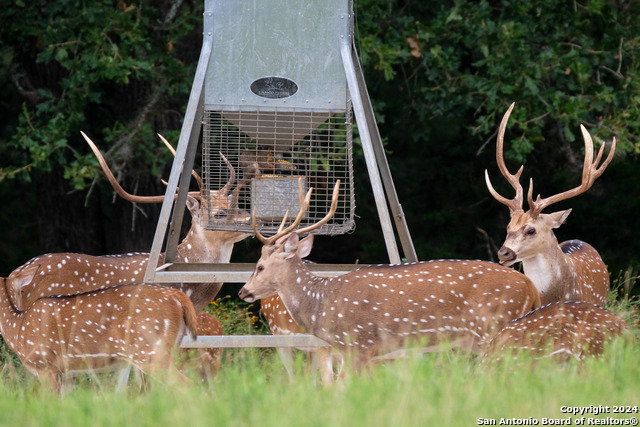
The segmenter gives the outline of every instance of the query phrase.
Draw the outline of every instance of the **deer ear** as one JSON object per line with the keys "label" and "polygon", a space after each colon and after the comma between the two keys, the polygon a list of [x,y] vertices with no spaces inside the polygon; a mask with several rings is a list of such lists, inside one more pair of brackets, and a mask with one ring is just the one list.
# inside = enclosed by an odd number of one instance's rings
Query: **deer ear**
{"label": "deer ear", "polygon": [[557,228],[561,226],[565,221],[571,212],[571,209],[567,209],[567,210],[555,212],[549,215],[552,221],[552,228]]}
{"label": "deer ear", "polygon": [[286,239],[283,246],[283,250],[281,254],[284,259],[288,259],[296,255],[299,243],[299,236],[295,233],[291,233]]}
{"label": "deer ear", "polygon": [[300,241],[299,244],[297,253],[301,259],[306,257],[310,254],[313,244],[313,234],[309,234],[309,235]]}
{"label": "deer ear", "polygon": [[200,208],[200,204],[197,199],[189,195],[187,195],[186,205],[190,213],[193,215],[197,214],[198,209]]}
{"label": "deer ear", "polygon": [[16,292],[20,289],[32,283],[37,273],[40,269],[41,265],[39,264],[32,264],[25,268],[15,275],[11,275],[6,279],[7,287],[12,289]]}

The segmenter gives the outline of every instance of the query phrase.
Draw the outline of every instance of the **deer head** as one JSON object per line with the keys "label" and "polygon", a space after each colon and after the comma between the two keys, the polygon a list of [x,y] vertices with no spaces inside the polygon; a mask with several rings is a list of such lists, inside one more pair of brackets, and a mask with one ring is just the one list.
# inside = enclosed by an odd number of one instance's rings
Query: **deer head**
{"label": "deer head", "polygon": [[[232,191],[236,176],[235,169],[221,152],[220,154],[230,171],[230,177],[227,183],[219,190],[212,190],[207,193],[202,189],[202,180],[196,172],[191,171],[201,189],[197,192],[189,191],[187,199],[187,207],[192,216],[192,222],[190,230],[186,238],[178,247],[178,256],[182,262],[229,262],[218,258],[218,252],[230,257],[233,244],[249,236],[251,234],[232,231],[208,230],[203,225],[209,212],[218,219],[226,218],[230,221],[249,221],[250,215],[246,212],[238,208],[239,187]],[[118,195],[127,200],[134,203],[162,203],[164,196],[146,196],[132,195],[122,188],[108,166],[100,151],[87,135],[81,132],[84,138],[98,160],[108,180]],[[175,151],[171,146],[160,134],[161,139],[175,155]],[[204,194],[206,205],[202,200]]]}
{"label": "deer head", "polygon": [[[516,194],[512,200],[499,195],[492,185],[485,169],[486,184],[491,194],[495,199],[509,208],[511,217],[507,229],[507,236],[503,245],[498,252],[500,263],[509,266],[522,260],[525,273],[531,277],[542,294],[542,304],[581,295],[584,300],[603,304],[608,290],[608,274],[596,250],[581,241],[567,242],[565,247],[559,246],[553,230],[561,226],[570,213],[571,209],[548,214],[541,213],[543,209],[553,204],[579,195],[587,191],[602,174],[613,158],[616,144],[614,137],[608,156],[600,166],[605,145],[602,145],[594,162],[593,155],[593,141],[585,126],[580,125],[585,144],[585,155],[581,185],[572,189],[543,199],[540,195],[533,199],[533,180],[531,178],[527,197],[529,210],[525,212],[523,208],[523,188],[519,181],[524,165],[515,174],[511,174],[505,165],[503,149],[505,129],[514,104],[512,103],[501,122],[497,139],[496,158],[501,173],[515,190]],[[578,284],[566,284],[573,275],[594,289],[580,290]],[[596,292],[598,297],[594,300],[587,294]],[[606,276],[606,290],[600,289],[605,280],[602,273]],[[596,269],[598,277],[591,277]],[[566,265],[571,267],[559,272]]]}

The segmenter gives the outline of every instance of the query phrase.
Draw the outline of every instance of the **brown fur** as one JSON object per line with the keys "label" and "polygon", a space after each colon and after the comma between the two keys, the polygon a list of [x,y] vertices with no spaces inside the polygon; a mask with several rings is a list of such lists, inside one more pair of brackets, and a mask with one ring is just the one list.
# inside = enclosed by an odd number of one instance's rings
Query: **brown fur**
{"label": "brown fur", "polygon": [[628,324],[621,318],[601,307],[590,303],[569,301],[549,304],[532,312],[521,318],[511,322],[500,331],[492,340],[485,356],[486,360],[498,360],[504,357],[506,353],[511,352],[516,359],[521,352],[527,352],[536,359],[550,357],[564,362],[572,358],[581,360],[587,357],[597,357],[603,354],[605,344],[628,329]]}
{"label": "brown fur", "polygon": [[278,294],[293,318],[303,329],[324,340],[341,352],[357,351],[361,362],[401,349],[407,342],[421,340],[428,347],[450,344],[474,351],[483,352],[490,338],[509,321],[523,315],[539,305],[539,294],[527,277],[513,270],[489,262],[444,260],[398,265],[385,265],[366,267],[335,278],[322,278],[312,275],[301,259],[309,253],[312,245],[312,235],[298,242],[297,234],[292,233],[264,246],[262,255],[251,278],[240,291],[240,297],[250,302]]}
{"label": "brown fur", "polygon": [[609,292],[610,282],[607,268],[597,251],[587,243],[576,240],[565,242],[559,245],[553,231],[562,224],[571,211],[567,210],[550,214],[541,214],[533,215],[529,212],[514,212],[507,228],[507,237],[498,254],[502,263],[509,265],[522,261],[524,273],[530,277],[540,292],[542,304],[568,300],[588,302],[604,306]]}
{"label": "brown fur", "polygon": [[180,342],[186,330],[195,336],[197,325],[196,314],[190,301],[182,292],[169,288],[146,284],[124,285],[67,297],[51,297],[39,299],[25,311],[17,311],[10,302],[6,290],[5,279],[0,280],[0,330],[6,343],[18,356],[27,369],[37,377],[56,385],[60,390],[62,376],[129,369],[131,364],[145,372],[154,372],[160,369],[168,370],[173,366],[172,351]]}
{"label": "brown fur", "polygon": [[[260,300],[261,305],[260,312],[267,322],[272,335],[282,335],[303,334],[308,333],[296,323],[287,310],[283,301],[277,294]],[[312,361],[312,367],[315,375],[315,368],[319,370],[322,383],[327,384],[331,384],[334,380],[336,368],[340,372],[342,363],[342,359],[328,348],[319,347],[311,349],[301,349],[307,352],[308,359]],[[293,373],[293,349],[284,347],[276,349],[292,382],[294,378]]]}

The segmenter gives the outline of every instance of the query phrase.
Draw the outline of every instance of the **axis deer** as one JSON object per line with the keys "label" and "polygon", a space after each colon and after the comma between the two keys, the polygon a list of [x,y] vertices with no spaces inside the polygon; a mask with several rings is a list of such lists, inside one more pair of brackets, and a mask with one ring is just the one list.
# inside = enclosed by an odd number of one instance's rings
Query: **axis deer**
{"label": "axis deer", "polygon": [[[260,312],[267,322],[272,335],[287,335],[302,334],[307,333],[293,319],[287,310],[282,300],[277,294],[273,296],[261,299],[261,305]],[[307,357],[311,359],[311,368],[315,376],[316,369],[320,372],[320,377],[323,384],[332,384],[337,373],[339,375],[343,362],[340,356],[330,349],[319,347],[317,348],[300,348],[307,353]],[[294,377],[293,368],[293,362],[294,354],[291,348],[279,347],[277,350],[280,357],[291,382],[293,382]]]}
{"label": "axis deer", "polygon": [[251,302],[278,294],[292,317],[304,330],[324,340],[341,353],[359,351],[358,365],[384,354],[392,356],[409,341],[423,340],[427,350],[437,349],[443,342],[482,353],[490,338],[509,321],[523,315],[539,305],[539,294],[529,279],[522,274],[490,262],[476,261],[444,260],[395,265],[383,265],[364,267],[344,275],[332,278],[322,278],[313,275],[302,260],[312,250],[313,234],[300,240],[299,236],[320,227],[332,217],[337,205],[339,180],[334,188],[332,204],[328,214],[315,224],[295,230],[310,204],[311,189],[300,203],[301,208],[292,224],[267,239],[258,232],[254,218],[254,233],[265,244],[254,272],[238,295],[246,301]]}
{"label": "axis deer", "polygon": [[144,372],[149,373],[171,369],[173,365],[172,351],[181,341],[186,331],[195,335],[196,325],[196,315],[190,300],[181,292],[174,289],[147,284],[123,285],[67,297],[50,297],[39,299],[25,311],[17,311],[8,298],[5,279],[0,278],[0,333],[7,344],[18,356],[28,371],[38,378],[54,385],[62,393],[65,378],[84,373],[123,371],[128,375],[131,365]]}
{"label": "axis deer", "polygon": [[[7,280],[10,299],[20,311],[32,305],[37,299],[49,296],[59,296],[70,295],[102,289],[120,284],[141,282],[150,254],[138,253],[118,255],[96,256],[69,253],[44,254],[34,258],[12,272]],[[205,215],[205,209],[199,204],[200,193],[192,192],[187,199],[187,206],[192,216],[192,223],[190,231],[178,247],[176,259],[179,262],[229,262],[234,243],[250,235],[245,233],[206,230],[201,224],[201,215]],[[177,283],[170,286],[187,293],[198,313],[199,334],[202,335],[209,331],[221,330],[221,324],[215,316],[202,311],[214,298],[222,286],[222,283]],[[248,220],[248,214],[238,209],[236,195],[229,194],[235,180],[235,171],[229,162],[230,179],[220,191],[210,191],[209,199],[216,216],[227,216],[231,220]],[[83,132],[83,136],[96,155],[109,181],[120,196],[135,203],[154,203],[161,202],[165,196],[135,196],[128,193],[120,186],[94,143]],[[221,357],[222,349],[210,349],[202,355],[202,363],[207,365],[205,372],[215,370]],[[160,262],[163,263],[164,255],[161,253]]]}
{"label": "axis deer", "polygon": [[[187,235],[177,247],[176,262],[195,263],[203,262],[208,263],[229,263],[234,244],[250,236],[251,234],[233,231],[209,230],[203,225],[208,212],[207,207],[200,203],[202,190],[195,192],[189,192],[187,199],[187,207],[192,217],[191,227]],[[230,172],[230,179],[220,190],[210,191],[207,200],[216,217],[226,217],[231,221],[249,221],[248,213],[238,209],[237,194],[230,194],[235,182],[235,170],[223,155]],[[192,301],[197,312],[202,311],[215,297],[223,283],[177,283],[170,285],[186,293]],[[134,203],[160,203],[164,200],[164,196],[139,196],[130,194],[124,190],[116,180],[99,150],[86,134],[82,134],[96,156],[107,178],[118,195],[125,199]],[[164,254],[161,254],[159,262],[164,262]],[[170,146],[168,142],[162,138],[164,143]]]}
{"label": "axis deer", "polygon": [[507,267],[521,261],[524,272],[533,282],[540,292],[543,304],[564,300],[575,300],[604,305],[610,286],[607,268],[597,251],[590,245],[579,240],[570,240],[559,244],[553,231],[564,223],[572,209],[542,215],[541,211],[554,203],[574,197],[587,191],[604,171],[611,161],[615,150],[616,143],[614,138],[608,156],[599,167],[605,145],[602,145],[594,162],[593,159],[593,140],[582,124],[581,129],[585,144],[585,156],[581,185],[570,190],[542,199],[538,196],[533,200],[533,179],[530,180],[528,195],[529,211],[523,211],[523,188],[519,181],[524,165],[514,175],[509,172],[504,162],[503,147],[504,134],[509,116],[514,106],[512,103],[500,124],[497,140],[496,158],[500,171],[516,192],[514,199],[507,199],[496,192],[491,183],[487,171],[485,170],[486,184],[491,194],[495,199],[509,208],[511,216],[507,229],[507,238],[498,252],[499,262]]}
{"label": "axis deer", "polygon": [[485,356],[485,360],[498,360],[510,353],[516,360],[521,352],[526,352],[536,359],[548,357],[562,361],[566,361],[572,358],[582,360],[588,357],[597,357],[603,354],[605,344],[628,330],[628,324],[621,318],[609,311],[597,305],[591,303],[570,301],[563,301],[546,305],[529,313],[523,317],[509,322],[492,340]]}

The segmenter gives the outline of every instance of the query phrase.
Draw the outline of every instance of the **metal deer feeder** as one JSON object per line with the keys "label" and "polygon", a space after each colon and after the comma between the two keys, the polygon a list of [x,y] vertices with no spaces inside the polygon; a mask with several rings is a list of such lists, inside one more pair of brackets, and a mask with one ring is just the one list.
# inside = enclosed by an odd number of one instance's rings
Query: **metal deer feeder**
{"label": "metal deer feeder", "polygon": [[[211,206],[210,195],[221,189],[230,178],[229,161],[236,173],[235,208],[253,213],[262,234],[274,233],[285,216],[295,217],[299,209],[299,188],[313,188],[313,198],[301,226],[315,222],[328,212],[334,182],[341,180],[339,206],[332,220],[313,232],[323,234],[343,234],[353,229],[355,209],[352,151],[353,118],[357,124],[385,243],[392,263],[401,263],[393,222],[406,259],[413,262],[416,257],[401,207],[398,201],[353,42],[353,6],[351,0],[302,1],[298,0],[205,0],[203,44],[153,245],[145,278],[149,282],[246,282],[253,269],[252,264],[177,265],[174,261],[190,178],[202,128],[202,204]],[[252,232],[251,221],[230,221],[216,210],[209,209],[203,225],[210,229]],[[353,269],[351,265],[314,266],[320,274],[337,275]],[[158,266],[158,258],[166,238],[165,266]],[[231,346],[217,341],[214,346]]]}

